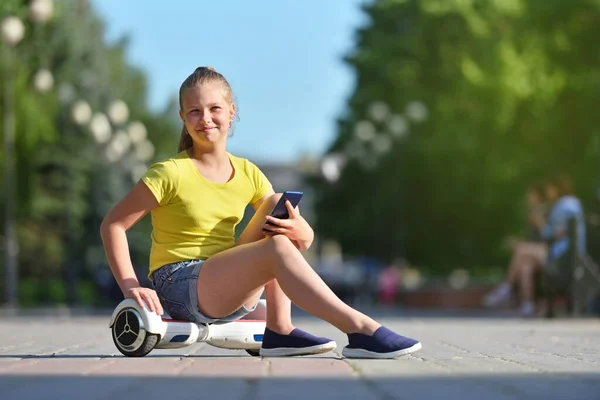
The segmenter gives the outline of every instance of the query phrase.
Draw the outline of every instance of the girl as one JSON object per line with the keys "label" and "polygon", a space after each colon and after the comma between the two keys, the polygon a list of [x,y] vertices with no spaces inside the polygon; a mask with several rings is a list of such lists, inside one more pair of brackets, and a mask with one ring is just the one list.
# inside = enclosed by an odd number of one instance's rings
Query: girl
{"label": "girl", "polygon": [[[328,287],[307,263],[301,253],[311,245],[315,233],[306,221],[287,201],[289,220],[274,219],[268,215],[280,197],[260,170],[247,160],[236,157],[226,151],[227,138],[236,113],[231,87],[223,76],[210,67],[199,67],[182,84],[179,92],[180,114],[183,124],[178,154],[152,166],[130,192],[103,219],[101,234],[110,267],[125,297],[134,299],[160,315],[166,310],[171,317],[202,323],[229,322],[240,318],[254,310],[264,290],[267,302],[266,326],[260,355],[265,356],[284,356],[317,354],[335,349],[336,343],[330,339],[317,337],[294,327],[291,320],[291,303],[330,323],[348,335],[349,344],[343,350],[343,356],[359,358],[392,358],[414,352],[422,347],[418,341],[398,335],[342,302]],[[150,212],[153,226],[149,276],[156,290],[140,287],[129,257],[126,231]],[[249,203],[257,212],[235,244],[234,231]]]}

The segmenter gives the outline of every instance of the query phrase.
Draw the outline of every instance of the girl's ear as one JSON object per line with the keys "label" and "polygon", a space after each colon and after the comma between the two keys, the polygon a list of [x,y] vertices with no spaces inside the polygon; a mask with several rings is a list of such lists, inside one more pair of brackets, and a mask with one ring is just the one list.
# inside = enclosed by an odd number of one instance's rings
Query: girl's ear
{"label": "girl's ear", "polygon": [[236,112],[236,108],[234,103],[232,103],[230,107],[230,118],[229,127],[231,128],[233,121],[235,118]]}
{"label": "girl's ear", "polygon": [[182,121],[185,121],[183,111],[181,110],[179,110],[179,115]]}

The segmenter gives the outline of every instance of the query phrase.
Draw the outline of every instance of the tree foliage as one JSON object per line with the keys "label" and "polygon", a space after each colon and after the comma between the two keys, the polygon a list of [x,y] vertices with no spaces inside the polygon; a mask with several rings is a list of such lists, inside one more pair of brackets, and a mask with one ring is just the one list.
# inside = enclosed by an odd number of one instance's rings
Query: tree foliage
{"label": "tree foliage", "polygon": [[441,271],[459,266],[487,265],[506,262],[501,240],[507,235],[520,232],[523,227],[523,196],[526,185],[559,171],[570,174],[586,207],[595,207],[595,188],[599,179],[600,125],[599,103],[600,57],[596,43],[600,33],[600,2],[593,0],[376,0],[362,7],[370,22],[356,32],[356,48],[345,60],[355,72],[356,86],[338,123],[338,134],[329,152],[347,154],[358,121],[369,118],[368,111],[372,103],[383,100],[396,113],[402,113],[411,101],[420,101],[427,107],[427,120],[410,124],[409,132],[403,140],[394,140],[391,150],[380,157],[375,168],[366,169],[355,159],[350,159],[339,181],[332,185],[317,178],[319,230],[323,236],[338,239],[346,253],[372,255],[388,261],[403,256],[414,264],[429,266]]}
{"label": "tree foliage", "polygon": [[[16,117],[15,154],[17,193],[17,231],[19,246],[19,268],[22,281],[57,279],[62,282],[68,265],[75,265],[75,271],[80,279],[91,279],[98,268],[107,268],[99,236],[99,225],[107,210],[135,183],[131,152],[113,163],[105,157],[107,144],[95,142],[88,124],[81,126],[74,123],[71,112],[75,100],[83,100],[89,103],[94,113],[107,111],[109,104],[116,99],[123,100],[129,107],[129,121],[140,121],[146,126],[149,137],[155,148],[154,160],[166,154],[172,154],[178,141],[178,134],[171,105],[162,111],[150,110],[147,105],[148,84],[144,72],[127,62],[127,36],[113,44],[105,42],[104,25],[86,0],[54,2],[54,17],[43,26],[37,26],[27,21],[27,0],[6,0],[0,8],[0,19],[12,14],[19,17],[26,23],[26,37],[12,52],[16,60],[15,77],[15,113]],[[147,218],[129,234],[134,264],[146,265],[149,248],[149,222]],[[34,73],[42,68],[50,70],[54,77],[54,88],[45,94],[36,91],[33,84]],[[113,126],[113,133],[126,127]]]}

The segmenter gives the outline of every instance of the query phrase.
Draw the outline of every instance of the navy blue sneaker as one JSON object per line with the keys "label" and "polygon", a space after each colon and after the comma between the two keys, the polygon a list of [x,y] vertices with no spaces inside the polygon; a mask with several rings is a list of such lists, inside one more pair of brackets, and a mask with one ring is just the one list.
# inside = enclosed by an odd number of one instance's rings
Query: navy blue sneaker
{"label": "navy blue sneaker", "polygon": [[288,335],[279,334],[267,328],[265,328],[260,355],[266,357],[276,357],[295,356],[317,354],[328,352],[336,349],[336,342],[330,339],[315,336],[296,328]]}
{"label": "navy blue sneaker", "polygon": [[409,354],[421,349],[422,345],[419,341],[399,335],[382,326],[372,336],[356,333],[352,334],[348,334],[349,343],[343,350],[342,355],[348,358],[388,359]]}

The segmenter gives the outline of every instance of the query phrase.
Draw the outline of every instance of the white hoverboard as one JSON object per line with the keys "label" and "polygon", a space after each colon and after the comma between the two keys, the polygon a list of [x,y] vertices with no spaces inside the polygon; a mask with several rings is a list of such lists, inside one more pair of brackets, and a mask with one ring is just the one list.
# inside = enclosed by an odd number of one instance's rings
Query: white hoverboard
{"label": "white hoverboard", "polygon": [[266,324],[265,318],[266,312],[266,300],[261,299],[255,311],[247,316],[251,318],[252,314],[261,315],[261,319],[242,319],[227,323],[207,324],[201,324],[185,321],[169,319],[167,315],[160,316],[146,308],[141,308],[134,299],[125,299],[116,308],[111,316],[110,325],[113,341],[119,351],[124,355],[130,357],[142,357],[148,354],[154,349],[169,349],[186,347],[197,342],[205,342],[216,347],[230,349],[242,349],[252,356],[259,356],[263,336]]}

